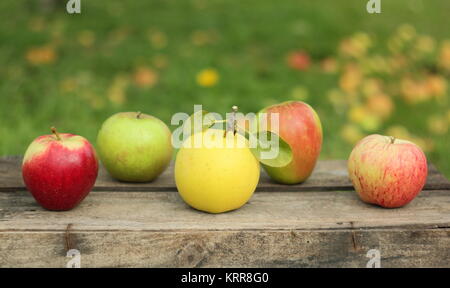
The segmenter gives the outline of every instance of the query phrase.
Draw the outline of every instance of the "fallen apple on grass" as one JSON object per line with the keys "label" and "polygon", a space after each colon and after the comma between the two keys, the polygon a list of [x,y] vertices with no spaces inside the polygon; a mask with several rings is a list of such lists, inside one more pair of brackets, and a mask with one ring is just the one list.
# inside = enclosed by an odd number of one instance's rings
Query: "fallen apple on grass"
{"label": "fallen apple on grass", "polygon": [[115,178],[122,181],[133,182],[148,182],[153,180],[161,174],[168,166],[172,157],[171,133],[166,124],[157,118],[140,112],[122,112],[114,115],[107,119],[103,124],[98,134],[97,141],[97,146],[100,158],[107,171]]}
{"label": "fallen apple on grass", "polygon": [[[270,119],[272,113],[278,113],[279,117],[279,135],[284,141],[288,143],[292,150],[292,161],[287,165],[283,167],[272,167],[267,165],[263,165],[264,169],[273,180],[283,184],[296,184],[305,181],[311,174],[314,168],[320,153],[322,144],[322,127],[319,117],[311,106],[301,101],[288,101],[265,108],[259,113],[267,113],[267,119]],[[271,129],[269,120],[269,131]]]}
{"label": "fallen apple on grass", "polygon": [[393,137],[378,135],[371,135],[362,139],[354,148],[350,155],[348,162],[348,173],[355,189],[361,199],[365,202],[388,208],[394,208],[403,206],[407,204],[417,196],[424,186],[427,178],[427,161],[424,153],[418,146],[409,141],[397,139]]}
{"label": "fallen apple on grass", "polygon": [[27,188],[39,204],[43,207],[49,210],[70,210],[79,204],[88,194],[91,190],[96,180],[98,172],[98,162],[94,148],[86,139],[80,136],[66,133],[58,133],[54,127],[52,129],[53,134],[41,136],[35,139],[29,146],[24,156],[22,167],[22,171],[23,179]]}

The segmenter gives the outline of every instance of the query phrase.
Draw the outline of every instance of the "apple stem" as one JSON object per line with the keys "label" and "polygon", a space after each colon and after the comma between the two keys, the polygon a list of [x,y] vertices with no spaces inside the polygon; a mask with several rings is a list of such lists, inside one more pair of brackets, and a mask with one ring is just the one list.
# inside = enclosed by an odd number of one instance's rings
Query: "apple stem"
{"label": "apple stem", "polygon": [[394,143],[396,139],[394,136],[390,136],[390,143],[393,144],[394,144]]}
{"label": "apple stem", "polygon": [[224,137],[225,137],[227,132],[229,131],[233,131],[233,135],[235,135],[237,131],[237,124],[236,117],[236,113],[238,110],[238,106],[234,105],[233,107],[232,105],[232,113],[230,119],[228,119],[227,124],[226,131],[225,129]]}
{"label": "apple stem", "polygon": [[61,138],[55,127],[51,127],[51,130],[52,132],[55,136],[58,141],[62,140],[61,139]]}
{"label": "apple stem", "polygon": [[140,117],[142,114],[142,112],[140,111],[138,111],[136,117],[138,119],[140,119]]}

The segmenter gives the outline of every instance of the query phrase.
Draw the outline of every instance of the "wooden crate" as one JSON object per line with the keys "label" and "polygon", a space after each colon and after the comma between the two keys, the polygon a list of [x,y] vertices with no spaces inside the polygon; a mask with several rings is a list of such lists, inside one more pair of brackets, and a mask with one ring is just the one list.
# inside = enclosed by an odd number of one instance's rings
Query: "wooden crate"
{"label": "wooden crate", "polygon": [[81,267],[365,267],[368,261],[367,252],[371,249],[379,249],[381,258],[381,267],[450,267],[450,182],[431,165],[426,186],[419,196],[406,207],[398,209],[384,209],[362,203],[355,193],[347,177],[346,162],[341,160],[320,161],[310,179],[301,185],[288,186],[273,184],[263,172],[256,192],[248,204],[236,211],[217,215],[212,215],[194,210],[185,205],[176,192],[172,166],[153,183],[143,184],[120,183],[111,179],[102,168],[93,192],[74,210],[66,212],[51,212],[42,209],[25,189],[21,177],[19,157],[0,158],[0,267],[65,267],[69,259],[66,254],[69,249],[78,249],[81,254]]}

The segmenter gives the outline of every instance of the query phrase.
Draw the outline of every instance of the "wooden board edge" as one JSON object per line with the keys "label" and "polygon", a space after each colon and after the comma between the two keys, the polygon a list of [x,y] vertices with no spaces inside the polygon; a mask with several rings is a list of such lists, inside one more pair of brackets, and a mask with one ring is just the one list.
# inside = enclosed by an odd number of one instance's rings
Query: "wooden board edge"
{"label": "wooden board edge", "polygon": [[352,229],[328,231],[300,231],[294,230],[248,231],[128,232],[27,232],[0,232],[0,267],[65,267],[72,258],[66,256],[69,250],[75,249],[80,252],[81,267],[362,267],[366,267],[371,258],[368,252],[379,251],[381,267],[450,267],[450,227],[425,230],[384,230],[364,231]]}

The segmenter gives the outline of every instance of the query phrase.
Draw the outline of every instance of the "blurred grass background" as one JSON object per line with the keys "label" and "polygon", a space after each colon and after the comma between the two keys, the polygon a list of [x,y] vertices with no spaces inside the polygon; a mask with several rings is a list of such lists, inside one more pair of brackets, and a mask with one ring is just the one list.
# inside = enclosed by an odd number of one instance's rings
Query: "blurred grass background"
{"label": "blurred grass background", "polygon": [[49,127],[54,124],[60,131],[83,135],[94,143],[99,126],[111,114],[121,111],[141,111],[158,117],[169,124],[172,115],[177,112],[193,113],[193,104],[202,104],[205,110],[224,113],[237,104],[242,112],[255,112],[268,105],[288,100],[302,100],[312,105],[318,112],[324,128],[324,145],[321,158],[347,158],[355,142],[365,135],[373,133],[388,134],[412,140],[424,148],[431,162],[450,177],[449,136],[450,112],[448,83],[450,72],[449,0],[410,0],[382,1],[382,14],[367,14],[365,0],[281,1],[255,0],[243,1],[211,0],[95,1],[81,0],[81,14],[69,15],[65,9],[66,1],[46,0],[6,0],[0,2],[0,155],[23,154],[28,144],[37,136],[49,133]]}

